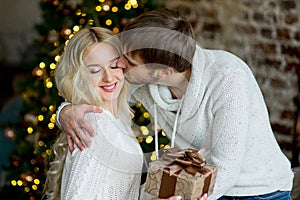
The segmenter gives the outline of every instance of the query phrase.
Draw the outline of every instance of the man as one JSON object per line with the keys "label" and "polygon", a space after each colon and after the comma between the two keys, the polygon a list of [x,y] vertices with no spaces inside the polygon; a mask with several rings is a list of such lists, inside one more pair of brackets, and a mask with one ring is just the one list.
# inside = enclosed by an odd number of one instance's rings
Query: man
{"label": "man", "polygon": [[[139,85],[132,88],[131,102],[141,102],[153,116],[155,106],[157,110],[157,120],[160,126],[175,141],[175,145],[181,149],[190,148],[198,149],[205,148],[207,162],[218,166],[218,173],[214,190],[209,199],[253,199],[258,196],[271,199],[291,199],[289,192],[292,187],[293,174],[289,162],[280,149],[274,137],[270,124],[267,109],[262,94],[256,81],[248,66],[239,58],[225,51],[203,49],[194,42],[192,29],[189,23],[175,12],[164,9],[143,14],[128,24],[120,35],[123,46],[124,55],[120,57],[117,65],[125,70],[127,81]],[[85,112],[100,112],[96,108],[86,105],[77,105],[64,108],[58,117],[63,129],[70,134],[67,136],[83,149],[83,145],[80,141],[79,137],[88,145],[81,128],[85,129],[92,134],[94,133],[84,120],[83,116]],[[175,136],[171,133],[177,129]]]}

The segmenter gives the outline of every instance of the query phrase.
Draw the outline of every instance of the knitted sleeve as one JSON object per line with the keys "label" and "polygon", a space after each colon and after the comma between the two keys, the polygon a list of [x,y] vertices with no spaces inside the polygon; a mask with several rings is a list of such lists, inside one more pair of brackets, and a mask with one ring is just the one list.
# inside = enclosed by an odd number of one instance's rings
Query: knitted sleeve
{"label": "knitted sleeve", "polygon": [[122,123],[121,123],[105,112],[101,113],[91,113],[86,115],[88,120],[96,131],[96,136],[90,138],[92,142],[91,146],[82,151],[77,148],[75,150],[72,154],[68,154],[65,165],[62,183],[62,199],[68,200],[91,199],[101,199],[105,200],[116,199],[138,199],[140,182],[140,178],[142,163],[142,154],[137,142],[131,134],[127,132]]}
{"label": "knitted sleeve", "polygon": [[214,99],[215,104],[213,110],[215,117],[214,119],[212,133],[207,133],[211,135],[212,147],[211,157],[212,162],[218,166],[218,173],[213,195],[208,199],[216,199],[225,194],[228,188],[232,187],[238,178],[245,149],[249,119],[248,120],[249,112],[249,102],[247,80],[246,76],[248,75],[243,71],[234,71],[227,75],[213,95],[217,99]]}

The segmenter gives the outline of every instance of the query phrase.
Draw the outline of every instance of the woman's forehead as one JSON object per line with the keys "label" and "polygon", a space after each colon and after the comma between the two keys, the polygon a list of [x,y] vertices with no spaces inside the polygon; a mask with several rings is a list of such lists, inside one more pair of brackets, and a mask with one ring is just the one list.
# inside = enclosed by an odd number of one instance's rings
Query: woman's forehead
{"label": "woman's forehead", "polygon": [[109,62],[114,59],[118,57],[119,57],[118,51],[111,45],[103,42],[99,43],[96,43],[92,45],[88,48],[87,49],[83,56],[84,63],[85,62],[104,62],[102,63]]}

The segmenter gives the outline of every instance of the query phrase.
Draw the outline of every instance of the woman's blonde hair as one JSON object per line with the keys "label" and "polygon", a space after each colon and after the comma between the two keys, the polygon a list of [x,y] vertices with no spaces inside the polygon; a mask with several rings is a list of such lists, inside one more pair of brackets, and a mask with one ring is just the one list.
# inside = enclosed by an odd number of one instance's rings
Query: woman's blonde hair
{"label": "woman's blonde hair", "polygon": [[[83,57],[87,49],[96,43],[104,42],[114,47],[121,56],[120,43],[117,37],[113,35],[113,32],[105,28],[97,27],[83,29],[74,35],[67,45],[65,50],[61,57],[61,61],[57,65],[55,72],[55,82],[59,92],[68,102],[72,102],[72,104],[80,104],[84,103],[98,106],[99,108],[102,104],[101,96],[97,92],[91,83],[90,73],[85,66],[83,61]],[[66,133],[62,132],[53,145],[53,154],[54,158],[47,173],[45,188],[45,195],[46,199],[60,199],[60,191],[61,181],[64,164],[68,149],[68,145],[66,137]],[[131,123],[131,115],[130,108],[127,102],[127,86],[125,83],[118,98],[118,114],[122,121],[127,124]]]}

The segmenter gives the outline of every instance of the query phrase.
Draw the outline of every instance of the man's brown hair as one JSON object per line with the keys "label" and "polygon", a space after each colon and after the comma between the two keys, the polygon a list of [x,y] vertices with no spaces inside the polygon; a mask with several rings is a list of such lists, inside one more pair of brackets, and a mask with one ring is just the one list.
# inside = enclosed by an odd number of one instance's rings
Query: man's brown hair
{"label": "man's brown hair", "polygon": [[165,8],[153,11],[146,12],[136,18],[127,24],[121,34],[120,33],[123,46],[124,53],[129,52],[132,54],[140,56],[146,64],[151,63],[156,63],[165,66],[173,67],[176,71],[181,72],[185,71],[190,68],[195,51],[196,44],[193,38],[194,37],[192,28],[190,23],[177,12]]}

